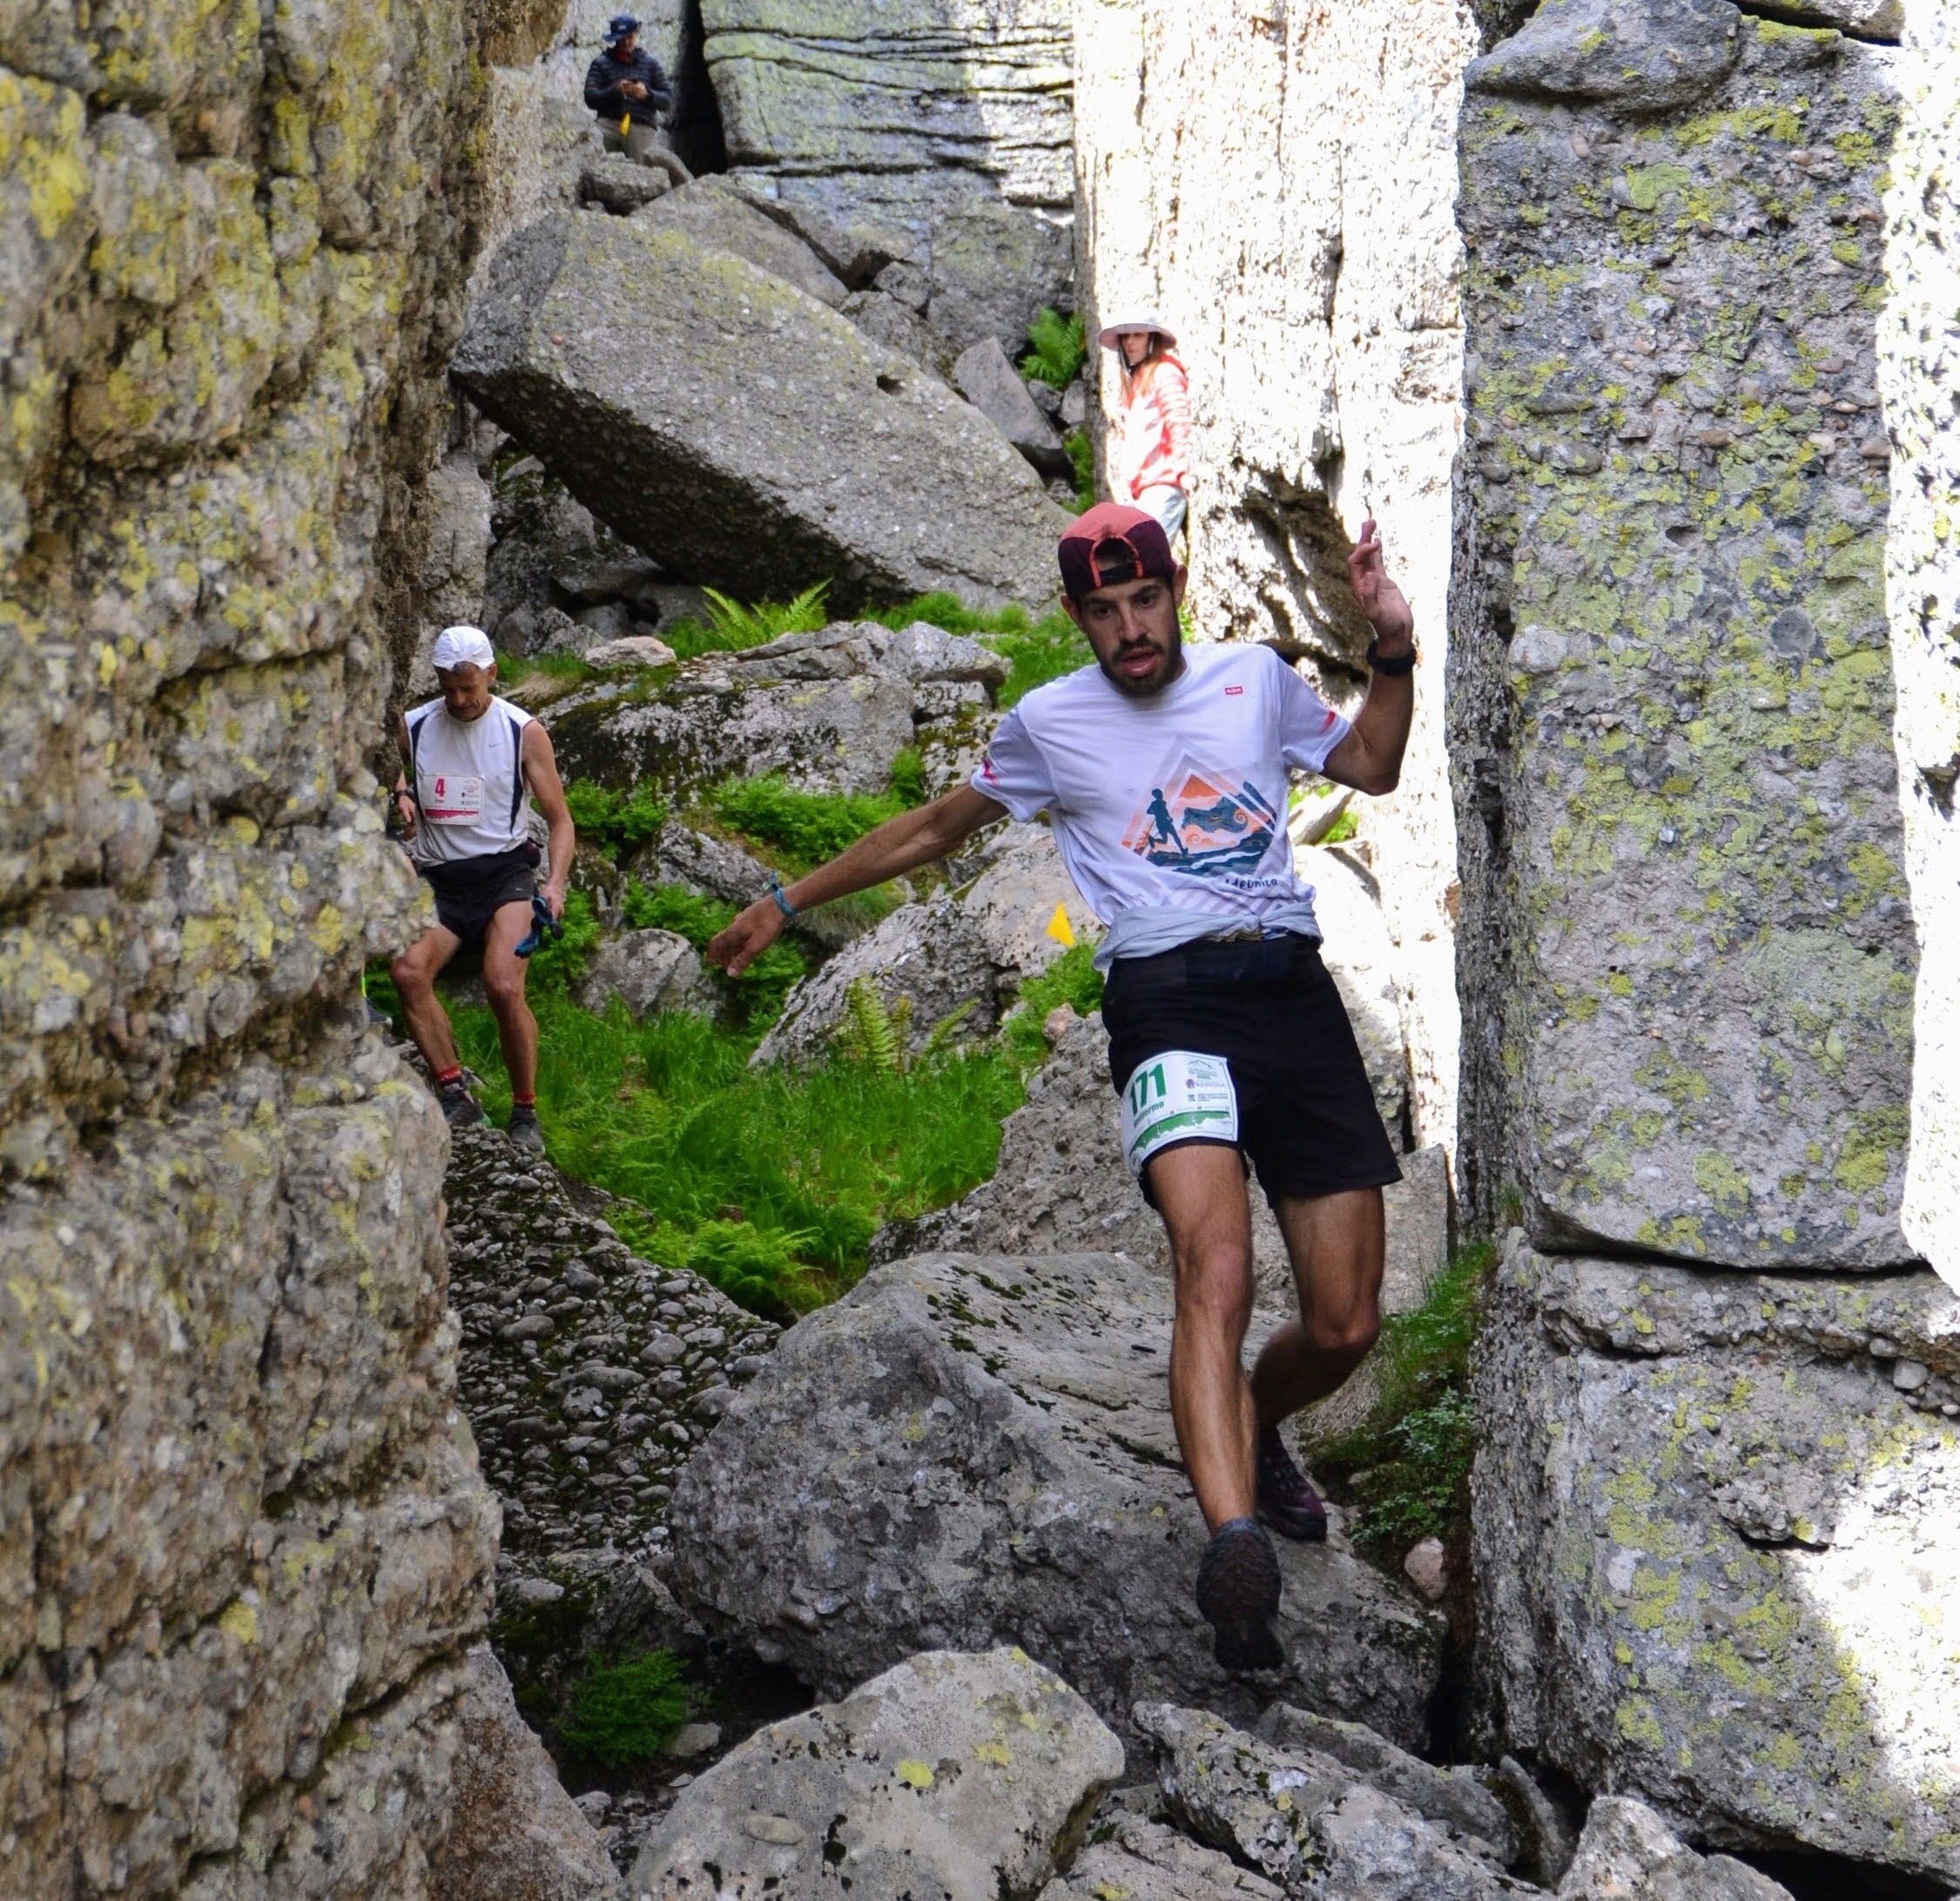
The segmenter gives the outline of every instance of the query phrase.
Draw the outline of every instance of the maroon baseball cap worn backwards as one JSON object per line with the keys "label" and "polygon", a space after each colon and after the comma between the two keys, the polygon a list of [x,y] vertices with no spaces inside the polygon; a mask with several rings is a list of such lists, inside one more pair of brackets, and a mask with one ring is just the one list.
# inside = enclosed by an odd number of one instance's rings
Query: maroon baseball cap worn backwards
{"label": "maroon baseball cap worn backwards", "polygon": [[1159,521],[1142,509],[1107,502],[1085,511],[1059,541],[1057,554],[1064,590],[1070,598],[1078,600],[1097,588],[1149,576],[1172,582],[1175,570],[1167,536]]}

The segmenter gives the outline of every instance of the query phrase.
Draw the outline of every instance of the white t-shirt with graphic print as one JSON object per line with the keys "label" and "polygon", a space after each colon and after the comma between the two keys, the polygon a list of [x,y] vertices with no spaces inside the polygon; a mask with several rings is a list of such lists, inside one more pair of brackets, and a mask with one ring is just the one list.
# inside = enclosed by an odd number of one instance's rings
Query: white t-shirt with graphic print
{"label": "white t-shirt with graphic print", "polygon": [[1047,810],[1064,864],[1085,900],[1109,928],[1095,961],[1105,969],[1115,957],[1149,955],[1202,937],[1247,927],[1317,934],[1310,886],[1297,876],[1285,823],[1290,767],[1319,771],[1350,726],[1270,648],[1236,644],[1184,647],[1185,671],[1159,695],[1138,699],[1123,694],[1093,664],[1034,691],[1004,718],[970,784],[1024,822]]}

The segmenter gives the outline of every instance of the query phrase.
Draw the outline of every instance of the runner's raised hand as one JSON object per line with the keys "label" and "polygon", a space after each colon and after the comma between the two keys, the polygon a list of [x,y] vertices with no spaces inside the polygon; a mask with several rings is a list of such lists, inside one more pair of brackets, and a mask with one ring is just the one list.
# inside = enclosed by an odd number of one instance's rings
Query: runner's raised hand
{"label": "runner's raised hand", "polygon": [[1347,559],[1350,585],[1361,610],[1378,637],[1392,648],[1413,638],[1414,624],[1412,610],[1398,586],[1385,572],[1383,545],[1376,521],[1371,517],[1364,522],[1360,538]]}

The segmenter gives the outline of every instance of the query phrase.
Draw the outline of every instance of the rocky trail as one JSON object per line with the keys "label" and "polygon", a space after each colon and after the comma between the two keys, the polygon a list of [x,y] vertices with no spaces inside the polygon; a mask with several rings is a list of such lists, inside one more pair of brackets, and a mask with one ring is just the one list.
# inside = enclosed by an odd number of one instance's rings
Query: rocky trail
{"label": "rocky trail", "polygon": [[[1131,0],[658,0],[638,28],[676,92],[667,137],[693,182],[607,151],[580,87],[612,7],[592,0],[99,0],[0,14],[0,1896],[241,1901],[1947,1901],[1960,1894],[1960,1160],[1956,523],[1960,523],[1960,0],[1357,0],[1344,8]],[[942,864],[801,917],[737,981],[704,954],[738,908],[968,778],[1006,711],[1085,656],[1054,596],[1054,538],[1109,482],[1123,393],[1099,327],[1147,308],[1175,333],[1193,401],[1186,639],[1265,643],[1338,707],[1370,677],[1344,560],[1372,516],[1417,614],[1418,707],[1398,790],[1351,802],[1301,773],[1283,817],[1404,1180],[1388,1190],[1383,1340],[1348,1385],[1288,1428],[1330,1500],[1325,1543],[1281,1543],[1283,1668],[1222,1672],[1191,1594],[1204,1536],[1169,1412],[1171,1277],[1162,1230],[1120,1161],[1089,913],[1044,823],[993,826]],[[382,817],[394,716],[432,692],[434,636],[458,621],[490,634],[500,686],[549,727],[578,832],[563,934],[531,961],[545,1156],[515,1147],[495,1022],[467,956],[441,992],[490,1122],[445,1131],[387,973],[430,913]],[[1254,1344],[1294,1310],[1278,1227],[1256,1207]]]}

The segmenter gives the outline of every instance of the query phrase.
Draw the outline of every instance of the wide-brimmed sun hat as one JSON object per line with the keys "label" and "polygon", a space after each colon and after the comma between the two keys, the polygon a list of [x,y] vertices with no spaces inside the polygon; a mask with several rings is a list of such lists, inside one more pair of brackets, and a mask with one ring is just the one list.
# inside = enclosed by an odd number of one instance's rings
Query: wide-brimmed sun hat
{"label": "wide-brimmed sun hat", "polygon": [[1167,347],[1176,347],[1176,337],[1159,316],[1147,313],[1118,320],[1099,331],[1097,340],[1100,347],[1107,348],[1119,347],[1117,340],[1122,334],[1154,332],[1162,336]]}

